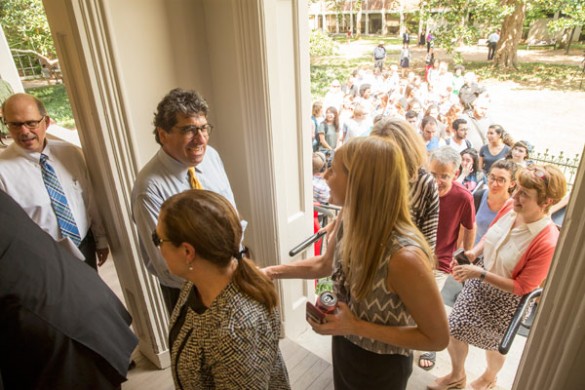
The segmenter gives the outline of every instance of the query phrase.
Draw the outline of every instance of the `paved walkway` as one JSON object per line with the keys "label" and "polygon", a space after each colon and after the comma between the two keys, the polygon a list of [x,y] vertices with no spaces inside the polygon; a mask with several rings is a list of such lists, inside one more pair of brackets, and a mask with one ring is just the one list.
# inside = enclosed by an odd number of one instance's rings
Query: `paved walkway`
{"label": "paved walkway", "polygon": [[[483,80],[492,98],[490,113],[494,120],[511,133],[515,140],[529,140],[540,153],[548,149],[556,155],[563,150],[565,156],[582,155],[585,143],[585,132],[583,108],[585,107],[585,91],[557,91],[542,89],[529,89],[513,82],[501,82],[494,80]],[[582,51],[575,50],[569,55],[565,55],[563,50],[518,50],[519,62],[537,62],[575,65],[576,71],[583,58]],[[351,59],[369,55],[373,49],[371,41],[359,40],[349,44],[343,43],[339,44],[339,55]],[[485,61],[487,54],[487,47],[470,46],[459,49],[465,61]],[[424,58],[426,49],[412,47],[414,60]],[[439,48],[436,52],[436,58],[450,58],[444,50]],[[400,50],[400,45],[386,45],[387,50]]]}

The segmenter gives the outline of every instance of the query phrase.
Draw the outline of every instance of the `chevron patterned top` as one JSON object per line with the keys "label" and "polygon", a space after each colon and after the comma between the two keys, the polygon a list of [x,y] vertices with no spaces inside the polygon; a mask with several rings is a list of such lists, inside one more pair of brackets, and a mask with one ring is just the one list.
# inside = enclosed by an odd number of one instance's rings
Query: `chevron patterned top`
{"label": "chevron patterned top", "polygon": [[[415,241],[407,237],[393,236],[387,255],[380,265],[376,273],[372,289],[362,301],[351,300],[349,283],[344,274],[341,264],[341,246],[343,230],[343,226],[341,226],[337,237],[337,241],[334,253],[334,271],[332,277],[334,284],[334,291],[340,300],[346,302],[354,314],[361,319],[369,322],[394,326],[415,325],[414,321],[398,295],[386,288],[386,282],[388,262],[392,255],[401,248],[407,246],[418,246]],[[350,335],[345,337],[351,342],[369,351],[380,354],[393,354],[410,355],[410,350],[385,343],[372,339]]]}

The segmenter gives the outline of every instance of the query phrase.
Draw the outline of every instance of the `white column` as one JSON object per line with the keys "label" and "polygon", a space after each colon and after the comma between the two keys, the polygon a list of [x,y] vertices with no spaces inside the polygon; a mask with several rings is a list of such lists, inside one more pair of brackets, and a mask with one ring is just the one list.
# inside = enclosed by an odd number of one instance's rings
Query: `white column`
{"label": "white column", "polygon": [[585,273],[585,251],[583,247],[585,236],[585,160],[582,159],[568,208],[545,290],[534,325],[527,342],[513,388],[518,389],[585,389],[585,377],[583,371],[583,364],[585,357],[585,284],[583,280]]}
{"label": "white column", "polygon": [[[98,206],[105,222],[112,255],[121,284],[127,307],[133,317],[133,328],[139,339],[139,350],[160,369],[171,364],[168,349],[168,318],[157,282],[144,268],[138,254],[138,239],[132,220],[129,198],[135,176],[139,168],[131,129],[132,123],[126,100],[123,78],[112,46],[114,39],[108,27],[110,21],[101,1],[63,0],[45,1],[45,7],[59,57],[75,118],[98,202]],[[153,107],[143,115],[151,115]]]}
{"label": "white column", "polygon": [[[246,235],[246,244],[252,248],[257,263],[264,265],[290,261],[287,253],[296,244],[312,233],[312,202],[310,128],[310,94],[307,16],[307,1],[277,0],[240,1],[236,0],[153,0],[146,2],[139,0],[46,0],[45,5],[61,62],[80,136],[112,248],[112,252],[128,308],[134,319],[134,328],[140,339],[140,350],[160,368],[168,366],[168,320],[157,282],[144,268],[138,253],[138,240],[132,219],[129,199],[136,173],[157,150],[151,122],[156,105],[169,90],[177,86],[199,90],[207,99],[211,109],[209,120],[217,126],[211,141],[222,157],[232,186],[241,216],[250,222]],[[298,281],[282,282],[280,291],[282,314],[286,334],[293,337],[306,329],[304,303],[313,293],[312,282]]]}

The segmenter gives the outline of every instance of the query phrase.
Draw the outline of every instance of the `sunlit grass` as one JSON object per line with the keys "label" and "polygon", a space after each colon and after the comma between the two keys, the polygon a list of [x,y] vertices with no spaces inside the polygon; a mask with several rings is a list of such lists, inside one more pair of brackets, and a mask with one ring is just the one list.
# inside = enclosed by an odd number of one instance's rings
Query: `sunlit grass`
{"label": "sunlit grass", "polygon": [[66,128],[73,129],[76,127],[69,101],[65,88],[63,84],[58,84],[41,87],[28,89],[26,92],[40,99],[44,104],[50,117],[55,120],[58,125]]}
{"label": "sunlit grass", "polygon": [[[546,89],[567,91],[572,90],[579,90],[581,81],[585,75],[582,68],[572,65],[533,63],[520,63],[517,70],[504,70],[495,68],[492,63],[485,61],[471,62],[467,61],[463,63],[467,71],[472,71],[478,74],[482,80],[493,79],[504,82],[511,81],[518,83],[522,87],[532,89]],[[373,66],[373,61],[370,55],[348,59],[340,55],[324,57],[311,57],[311,92],[314,99],[321,99],[327,91],[332,80],[337,79],[344,83],[353,70],[363,65]],[[359,39],[372,48],[382,40],[387,44],[400,44],[400,40],[396,38],[364,37]],[[424,75],[424,58],[413,57],[410,69],[420,75]],[[395,50],[388,50],[387,64],[392,63],[398,63],[399,52]],[[333,39],[339,42],[345,42],[347,38],[340,36],[334,36]],[[579,47],[575,43],[572,48]]]}

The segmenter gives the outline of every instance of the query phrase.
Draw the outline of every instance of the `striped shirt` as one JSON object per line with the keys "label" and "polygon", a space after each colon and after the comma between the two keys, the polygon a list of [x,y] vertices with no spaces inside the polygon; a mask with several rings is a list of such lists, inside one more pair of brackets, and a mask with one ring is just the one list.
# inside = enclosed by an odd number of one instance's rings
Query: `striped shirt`
{"label": "striped shirt", "polygon": [[409,196],[411,201],[410,208],[411,215],[414,223],[424,236],[433,252],[435,251],[438,224],[439,214],[439,198],[437,185],[432,175],[421,168],[419,171],[418,178],[415,182],[411,182],[410,192]]}

